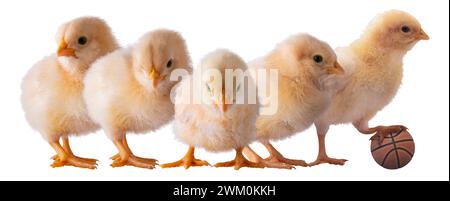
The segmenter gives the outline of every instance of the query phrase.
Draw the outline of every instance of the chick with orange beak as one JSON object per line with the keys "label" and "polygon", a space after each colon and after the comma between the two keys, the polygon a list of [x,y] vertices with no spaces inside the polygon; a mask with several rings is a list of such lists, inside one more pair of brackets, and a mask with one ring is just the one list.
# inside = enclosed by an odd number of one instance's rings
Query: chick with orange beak
{"label": "chick with orange beak", "polygon": [[[249,75],[246,83],[243,74],[234,74],[229,72],[245,72],[247,69],[245,62],[237,55],[227,50],[220,49],[206,55],[202,60],[197,70],[193,75],[201,75],[201,78],[191,76],[183,80],[176,89],[175,104],[175,116],[174,127],[177,138],[184,143],[190,146],[188,151],[182,159],[175,162],[161,165],[162,168],[177,167],[182,166],[187,169],[192,166],[201,166],[208,165],[208,162],[194,158],[194,153],[195,147],[203,148],[209,151],[216,152],[226,151],[235,149],[236,153],[235,159],[231,161],[222,163],[217,163],[215,167],[234,167],[236,170],[242,167],[263,168],[264,166],[253,163],[244,158],[241,150],[250,143],[255,140],[255,123],[259,108],[257,97],[254,97],[254,102],[247,101],[250,93],[244,89],[253,87],[253,81]],[[201,97],[200,102],[195,102],[196,98],[191,96],[199,93]],[[195,85],[195,80],[201,80],[199,86]],[[226,76],[231,76],[227,81]],[[201,90],[197,93],[193,90]]]}
{"label": "chick with orange beak", "polygon": [[374,117],[379,111],[389,104],[399,89],[403,75],[403,58],[410,49],[420,40],[428,40],[429,38],[422,28],[419,22],[411,15],[403,11],[395,10],[390,10],[379,15],[371,22],[364,32],[361,37],[346,47],[337,48],[336,52],[339,61],[343,66],[346,72],[341,81],[342,85],[333,96],[330,107],[324,113],[315,123],[319,144],[319,150],[317,159],[309,165],[317,165],[323,163],[343,165],[347,160],[329,157],[326,152],[325,143],[325,137],[331,125],[346,123],[352,123],[357,130],[364,134],[376,134],[370,139],[375,139],[380,141],[388,134],[399,131],[407,128],[402,125],[369,127],[368,121]]}
{"label": "chick with orange beak", "polygon": [[169,30],[161,29],[147,33],[135,44],[129,48],[118,50],[98,60],[87,73],[85,80],[84,98],[91,118],[100,125],[119,151],[113,158],[112,167],[131,166],[143,168],[154,168],[157,160],[138,157],[134,155],[128,145],[126,137],[127,133],[144,133],[156,130],[172,120],[174,112],[174,106],[170,98],[170,91],[177,81],[171,81],[169,75],[175,70],[182,69],[189,73],[191,69],[190,59],[185,41],[179,33]]}
{"label": "chick with orange beak", "polygon": [[[109,27],[103,20],[95,17],[81,17],[68,22],[62,25],[57,32],[56,39],[59,46],[55,55],[48,56],[37,63],[32,67],[24,78],[22,84],[22,94],[21,99],[26,118],[29,123],[35,130],[39,131],[57,153],[53,158],[54,162],[51,167],[71,166],[94,169],[96,166],[96,160],[78,157],[74,155],[69,145],[69,136],[75,136],[84,135],[95,131],[99,129],[98,125],[92,121],[88,114],[82,95],[84,74],[95,60],[113,51],[118,48],[118,44]],[[63,145],[59,142],[62,138]]]}

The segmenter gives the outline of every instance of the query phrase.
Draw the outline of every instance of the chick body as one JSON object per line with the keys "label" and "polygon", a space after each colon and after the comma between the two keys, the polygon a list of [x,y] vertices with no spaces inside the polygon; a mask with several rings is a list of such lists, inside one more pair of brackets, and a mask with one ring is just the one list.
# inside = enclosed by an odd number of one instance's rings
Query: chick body
{"label": "chick body", "polygon": [[[238,169],[244,166],[249,167],[258,167],[257,165],[250,162],[243,158],[241,151],[246,146],[255,140],[255,124],[259,109],[259,103],[255,98],[256,102],[252,103],[247,99],[241,103],[236,102],[239,98],[232,100],[225,93],[224,85],[216,85],[207,81],[202,81],[202,87],[191,89],[194,77],[190,76],[182,81],[176,90],[175,103],[175,111],[174,130],[177,138],[184,143],[190,146],[190,149],[184,158],[176,162],[162,165],[162,167],[175,167],[183,165],[184,167],[208,165],[208,162],[195,159],[193,151],[196,146],[214,152],[227,151],[232,149],[236,150],[236,156],[235,160],[228,162],[216,164],[216,167],[229,166],[233,166]],[[198,71],[204,72],[210,69],[218,70],[221,74],[221,79],[225,79],[225,69],[247,71],[247,65],[239,56],[228,50],[220,49],[206,55],[201,62]],[[220,106],[209,103],[208,100],[202,99],[202,102],[198,103],[190,100],[193,93],[182,93],[191,90],[202,90],[202,93],[206,99],[212,98],[227,97],[227,106],[222,105]],[[247,82],[233,85],[236,98],[240,90],[244,90],[244,86],[254,85],[253,81],[248,73],[248,78]],[[244,96],[248,98],[248,93],[243,92]],[[224,98],[222,104],[226,103]],[[244,78],[235,78],[239,80]],[[205,84],[208,85],[205,89]]]}
{"label": "chick body", "polygon": [[31,127],[38,131],[48,141],[57,141],[63,136],[88,134],[98,129],[100,127],[92,121],[89,116],[81,94],[82,94],[83,84],[81,80],[74,78],[62,68],[55,55],[52,55],[45,58],[34,65],[23,79],[22,88],[22,96],[21,98],[26,117]]}
{"label": "chick body", "polygon": [[[56,37],[59,47],[57,53],[46,57],[39,61],[29,70],[24,78],[21,86],[22,90],[21,100],[26,119],[32,128],[38,131],[51,146],[55,149],[58,154],[52,158],[56,161],[51,166],[58,167],[68,165],[94,169],[96,164],[94,159],[85,159],[74,156],[69,146],[68,137],[72,135],[78,136],[90,133],[96,131],[99,127],[89,116],[82,95],[82,91],[84,87],[83,80],[86,71],[95,60],[118,48],[118,44],[106,22],[96,17],[80,17],[64,24],[59,28]],[[63,139],[64,147],[59,144],[59,139]]]}
{"label": "chick body", "polygon": [[166,124],[172,120],[174,112],[173,103],[170,101],[169,90],[164,91],[150,90],[145,89],[134,76],[132,64],[131,48],[118,50],[98,60],[92,67],[85,79],[86,87],[84,94],[90,116],[104,128],[106,133],[110,139],[121,137],[117,130],[122,130],[135,133],[144,133],[155,130]]}
{"label": "chick body", "polygon": [[327,133],[330,125],[336,124],[351,123],[363,134],[370,134],[377,133],[371,139],[377,138],[381,142],[385,135],[407,128],[401,125],[369,127],[368,122],[382,109],[391,102],[400,87],[403,75],[403,58],[410,49],[420,40],[427,40],[428,37],[421,27],[419,22],[412,16],[405,12],[397,10],[390,10],[379,15],[371,22],[359,39],[350,44],[348,47],[338,48],[336,50],[339,62],[343,65],[346,73],[340,82],[341,85],[333,96],[330,107],[316,120],[315,124],[319,140],[319,153],[316,161],[309,164],[316,165],[322,163],[329,163],[343,165],[346,159],[336,159],[328,157],[325,150],[325,136]]}
{"label": "chick body", "polygon": [[[326,110],[330,103],[332,91],[335,89],[338,78],[338,74],[342,74],[342,69],[336,61],[336,56],[329,45],[307,34],[298,34],[290,37],[276,46],[274,50],[264,57],[249,64],[253,69],[274,69],[278,71],[278,81],[268,80],[278,85],[278,108],[275,114],[265,115],[263,114],[259,116],[256,123],[257,131],[257,138],[267,148],[271,155],[271,162],[284,163],[291,165],[296,165],[307,166],[303,160],[293,160],[284,158],[270,143],[271,140],[281,140],[303,131],[312,125],[319,116]],[[274,164],[270,164],[248,148],[244,151],[251,159],[257,162],[266,164],[271,167],[279,168],[292,167],[290,166],[282,166]],[[314,57],[320,57],[314,62]]]}
{"label": "chick body", "polygon": [[177,81],[170,81],[171,72],[177,69],[184,69],[188,74],[191,70],[190,59],[184,39],[176,32],[164,29],[159,29],[146,34],[135,44],[128,48],[118,50],[100,59],[94,64],[85,77],[85,88],[83,94],[91,118],[100,125],[119,150],[119,154],[112,157],[113,161],[112,167],[118,167],[128,165],[144,168],[155,168],[156,160],[137,157],[131,151],[126,140],[126,136],[128,132],[143,133],[155,130],[168,123],[173,119],[174,111],[174,106],[170,98],[170,91]]}

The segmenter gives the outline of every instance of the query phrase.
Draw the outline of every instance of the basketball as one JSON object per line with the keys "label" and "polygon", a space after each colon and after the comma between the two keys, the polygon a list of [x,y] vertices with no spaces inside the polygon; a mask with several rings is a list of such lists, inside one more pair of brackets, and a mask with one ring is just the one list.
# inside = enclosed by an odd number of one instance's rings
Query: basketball
{"label": "basketball", "polygon": [[371,152],[374,159],[379,165],[387,169],[398,169],[403,167],[408,164],[411,160],[414,154],[415,150],[415,144],[412,137],[409,132],[405,129],[404,129],[396,133],[392,133],[386,136],[380,144],[377,140],[372,140],[371,145]]}

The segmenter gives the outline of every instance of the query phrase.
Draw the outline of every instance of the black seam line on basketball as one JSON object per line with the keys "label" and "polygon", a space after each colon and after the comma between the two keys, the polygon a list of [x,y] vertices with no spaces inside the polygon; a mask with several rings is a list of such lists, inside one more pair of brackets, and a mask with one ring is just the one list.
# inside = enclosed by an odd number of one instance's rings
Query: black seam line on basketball
{"label": "black seam line on basketball", "polygon": [[[392,149],[387,153],[386,154],[384,158],[383,159],[381,166],[383,166],[387,158],[390,154],[391,152],[396,151],[396,149],[395,142],[391,143],[394,145],[394,148]],[[391,133],[389,137],[392,138],[391,136],[392,136]],[[394,139],[390,139],[392,140]],[[398,160],[397,161],[398,163]]]}
{"label": "black seam line on basketball", "polygon": [[[386,146],[391,145],[395,142],[390,142],[391,143],[384,144],[370,151],[373,152]],[[413,141],[413,139],[405,139],[397,141],[396,142],[397,143],[411,141]]]}
{"label": "black seam line on basketball", "polygon": [[395,151],[395,149],[391,149],[388,153],[386,153],[385,157],[383,159],[381,166],[383,166],[387,158],[390,154],[391,152]]}
{"label": "black seam line on basketball", "polygon": [[409,156],[410,154],[411,159],[413,156],[413,154],[406,149],[401,147],[399,147],[398,150],[402,150],[405,151]]}
{"label": "black seam line on basketball", "polygon": [[393,143],[394,148],[397,160],[397,168],[400,168],[400,161],[399,154],[397,149],[396,142],[393,136],[392,137],[392,133],[391,132],[390,136]]}

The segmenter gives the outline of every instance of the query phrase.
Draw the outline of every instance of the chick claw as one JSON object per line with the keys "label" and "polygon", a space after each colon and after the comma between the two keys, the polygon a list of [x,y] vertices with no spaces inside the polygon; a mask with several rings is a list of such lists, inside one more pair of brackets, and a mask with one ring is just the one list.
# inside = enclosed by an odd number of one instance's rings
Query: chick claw
{"label": "chick claw", "polygon": [[264,159],[262,159],[262,160],[257,163],[259,163],[263,164],[266,168],[270,168],[283,169],[296,169],[295,166],[295,165],[288,164],[280,162],[274,162],[268,161]]}
{"label": "chick claw", "polygon": [[281,163],[290,165],[295,166],[299,166],[306,167],[309,165],[303,160],[297,160],[285,158],[281,156],[278,156],[272,155],[264,160],[273,163]]}
{"label": "chick claw", "polygon": [[375,134],[369,139],[372,140],[370,141],[377,140],[380,145],[383,142],[384,138],[390,134],[401,132],[404,130],[407,130],[408,128],[402,125],[393,125],[391,126],[378,126],[377,129],[376,134]]}
{"label": "chick claw", "polygon": [[234,160],[226,162],[217,163],[213,166],[216,167],[230,167],[234,166],[235,171],[236,170],[238,170],[242,167],[257,168],[264,168],[266,167],[264,164],[256,163],[249,161],[245,159],[243,160]]}
{"label": "chick claw", "polygon": [[244,157],[242,153],[242,149],[236,149],[236,154],[235,159],[227,162],[217,163],[213,166],[218,167],[230,167],[234,166],[235,171],[236,170],[238,170],[242,167],[259,168],[264,168],[267,166],[261,163],[255,163],[248,160]]}
{"label": "chick claw", "polygon": [[96,169],[97,166],[96,161],[97,160],[88,162],[85,160],[81,160],[80,158],[72,156],[68,156],[68,157],[63,160],[62,160],[58,157],[51,157],[54,158],[54,162],[51,165],[51,167],[56,168],[56,167],[71,166],[82,168],[92,169]]}
{"label": "chick claw", "polygon": [[346,161],[349,161],[345,159],[338,159],[327,157],[320,157],[322,158],[318,158],[313,162],[308,164],[309,167],[317,165],[324,163],[327,163],[335,165],[344,165]]}
{"label": "chick claw", "polygon": [[[133,156],[135,159],[140,161],[144,163],[153,163],[158,164],[157,162],[159,161],[155,159],[141,158],[143,157]],[[120,160],[120,156],[121,155],[117,154],[109,158],[112,159],[113,161]]]}
{"label": "chick claw", "polygon": [[179,167],[183,166],[186,170],[187,169],[192,166],[196,167],[205,166],[210,166],[210,164],[206,161],[198,159],[190,159],[184,158],[175,162],[163,164],[160,166],[163,168],[168,168]]}
{"label": "chick claw", "polygon": [[136,167],[150,169],[154,169],[157,164],[157,160],[153,159],[148,159],[140,158],[133,156],[132,156],[124,159],[123,159],[120,157],[116,158],[111,165],[113,167],[133,166]]}
{"label": "chick claw", "polygon": [[[98,161],[97,159],[85,158],[80,157],[76,156],[72,156],[75,158],[81,161],[83,161],[87,163],[92,163],[96,164],[97,160]],[[54,155],[54,156],[50,158],[56,161],[60,160],[59,156],[57,155]]]}

